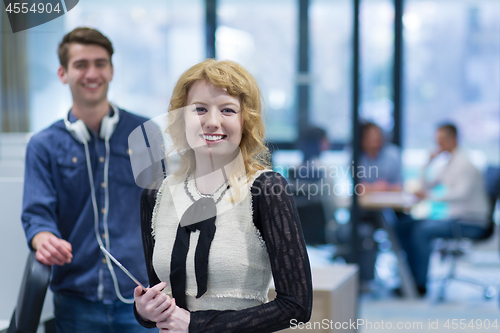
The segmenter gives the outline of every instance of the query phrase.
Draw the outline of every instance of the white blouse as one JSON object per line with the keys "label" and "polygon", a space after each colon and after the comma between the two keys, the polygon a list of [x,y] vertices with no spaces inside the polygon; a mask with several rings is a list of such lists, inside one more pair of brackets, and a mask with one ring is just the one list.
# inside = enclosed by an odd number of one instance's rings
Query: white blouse
{"label": "white blouse", "polygon": [[[213,197],[215,201],[223,194],[222,198],[217,204],[217,216],[215,221],[216,231],[211,245],[208,264],[208,290],[200,298],[196,299],[197,288],[194,259],[195,252],[200,230],[190,233],[189,249],[186,261],[186,298],[187,306],[190,311],[205,310],[240,310],[268,302],[267,296],[272,276],[269,256],[264,242],[252,219],[252,199],[250,191],[253,182],[263,171],[256,173],[254,177],[240,189],[243,194],[237,202],[230,199],[230,190],[224,193],[224,187],[215,192]],[[170,281],[170,265],[172,251],[180,219],[187,209],[193,202],[186,192],[184,180],[172,175],[164,180],[159,190],[152,218],[152,229],[155,240],[153,256],[153,265],[157,275],[161,281]],[[194,179],[189,176],[187,184],[188,189],[192,197],[196,200],[201,198],[196,189]],[[167,294],[172,295],[171,287],[169,283],[165,290]]]}

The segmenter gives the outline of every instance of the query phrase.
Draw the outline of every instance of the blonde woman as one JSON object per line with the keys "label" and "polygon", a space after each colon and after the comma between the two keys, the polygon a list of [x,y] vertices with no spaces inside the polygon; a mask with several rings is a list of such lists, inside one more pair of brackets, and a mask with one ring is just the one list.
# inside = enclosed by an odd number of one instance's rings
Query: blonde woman
{"label": "blonde woman", "polygon": [[[312,306],[312,291],[310,266],[295,205],[283,177],[267,168],[268,152],[264,144],[264,127],[261,111],[261,95],[256,81],[243,67],[231,61],[217,61],[210,59],[196,65],[185,72],[175,86],[168,114],[169,125],[167,130],[181,159],[179,171],[167,177],[158,190],[144,190],[141,202],[144,247],[151,288],[144,290],[139,287],[134,291],[136,319],[145,327],[159,327],[162,331],[185,332],[271,332],[290,327],[290,321],[308,322]],[[277,294],[274,300],[268,301],[267,296],[272,277]]]}

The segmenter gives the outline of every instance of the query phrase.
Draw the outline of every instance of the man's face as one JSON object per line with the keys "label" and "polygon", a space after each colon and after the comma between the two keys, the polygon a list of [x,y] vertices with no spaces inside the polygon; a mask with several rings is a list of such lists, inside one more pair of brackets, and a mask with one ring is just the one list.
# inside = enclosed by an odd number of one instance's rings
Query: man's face
{"label": "man's face", "polygon": [[58,75],[62,82],[69,84],[73,99],[73,103],[80,104],[89,107],[95,106],[107,99],[108,86],[113,77],[113,69],[110,57],[107,51],[101,46],[92,44],[88,45],[73,43],[69,45],[68,56],[68,65],[66,70],[63,66],[59,66]]}
{"label": "man's face", "polygon": [[457,145],[456,138],[445,130],[442,129],[438,129],[436,133],[436,141],[441,150],[451,152],[456,146]]}
{"label": "man's face", "polygon": [[365,131],[362,136],[362,141],[361,143],[363,151],[369,153],[373,153],[377,154],[379,150],[380,150],[384,143],[383,137],[381,131],[376,127],[370,127],[365,130]]}

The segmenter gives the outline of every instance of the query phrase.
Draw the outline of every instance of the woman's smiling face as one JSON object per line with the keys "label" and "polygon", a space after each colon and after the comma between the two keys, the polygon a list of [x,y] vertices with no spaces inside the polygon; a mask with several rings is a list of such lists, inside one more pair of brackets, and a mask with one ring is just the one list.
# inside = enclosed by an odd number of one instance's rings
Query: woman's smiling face
{"label": "woman's smiling face", "polygon": [[[241,104],[239,98],[229,95],[226,90],[215,86],[210,82],[203,80],[199,80],[193,84],[189,90],[187,98],[187,103],[188,107],[185,108],[186,135],[189,146],[199,152],[209,152],[215,155],[225,155],[234,153],[239,146],[242,138],[243,120],[241,113]],[[209,149],[200,149],[202,146]]]}

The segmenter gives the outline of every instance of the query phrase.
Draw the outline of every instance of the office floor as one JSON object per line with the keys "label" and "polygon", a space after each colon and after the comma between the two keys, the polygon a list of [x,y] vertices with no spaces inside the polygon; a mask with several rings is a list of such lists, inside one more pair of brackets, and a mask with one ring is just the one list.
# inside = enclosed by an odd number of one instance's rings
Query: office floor
{"label": "office floor", "polygon": [[457,266],[457,275],[472,278],[489,283],[494,286],[495,295],[490,299],[486,299],[482,289],[462,282],[454,281],[447,286],[445,298],[441,303],[438,299],[438,284],[436,280],[445,275],[449,266],[449,262],[442,262],[438,254],[434,253],[431,259],[430,268],[430,281],[428,285],[428,292],[425,298],[409,301],[396,296],[390,291],[383,287],[377,286],[370,292],[363,293],[360,298],[358,318],[364,321],[358,328],[358,332],[362,333],[383,332],[466,332],[489,332],[500,331],[500,274],[499,229],[489,241],[471,247],[468,255],[459,259]]}

